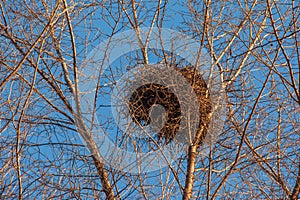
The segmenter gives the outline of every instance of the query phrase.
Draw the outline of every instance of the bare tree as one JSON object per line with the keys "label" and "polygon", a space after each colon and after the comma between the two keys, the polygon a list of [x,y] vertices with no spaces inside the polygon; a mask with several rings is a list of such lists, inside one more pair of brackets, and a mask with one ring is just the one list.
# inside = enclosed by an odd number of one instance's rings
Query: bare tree
{"label": "bare tree", "polygon": [[[300,127],[300,25],[299,21],[300,5],[297,1],[257,1],[210,0],[177,2],[167,1],[84,1],[8,1],[2,0],[0,6],[0,143],[0,199],[14,198],[73,199],[179,199],[298,199],[300,190],[300,159],[299,155]],[[159,138],[143,136],[136,140],[125,131],[121,131],[111,111],[111,98],[116,98],[114,91],[124,74],[136,69],[139,64],[149,65],[159,63],[178,71],[204,63],[202,54],[207,51],[208,67],[217,71],[223,86],[220,94],[211,93],[207,90],[201,95],[211,99],[215,96],[224,96],[226,116],[218,116],[225,122],[221,130],[216,124],[201,124],[192,142],[188,144],[174,162],[156,170],[129,172],[116,167],[103,158],[99,140],[91,134],[95,127],[100,127],[116,145],[137,154],[142,150],[150,151],[169,144],[159,143]],[[166,49],[165,41],[157,39],[158,49],[151,48],[152,36],[164,29],[173,30],[197,42],[196,63],[191,63],[184,57]],[[129,30],[133,32],[138,48],[119,55],[107,66],[106,58],[110,58],[112,46],[118,44],[122,53],[122,41],[116,41],[115,36]],[[96,48],[100,49],[103,56],[95,63],[100,68],[88,77],[84,73]],[[93,78],[97,83],[89,102],[80,97],[90,93],[80,85],[88,82]],[[201,143],[206,130],[215,130],[212,143]],[[147,126],[133,120],[131,126],[143,129]],[[87,120],[84,108],[89,109],[91,118]],[[192,77],[186,82],[193,85],[196,78]],[[174,45],[181,42],[182,38],[176,38]],[[204,79],[209,87],[214,84]],[[199,69],[200,76],[206,74]],[[188,51],[188,46],[181,49]],[[150,162],[149,167],[156,164]],[[212,116],[207,116],[209,122]]]}

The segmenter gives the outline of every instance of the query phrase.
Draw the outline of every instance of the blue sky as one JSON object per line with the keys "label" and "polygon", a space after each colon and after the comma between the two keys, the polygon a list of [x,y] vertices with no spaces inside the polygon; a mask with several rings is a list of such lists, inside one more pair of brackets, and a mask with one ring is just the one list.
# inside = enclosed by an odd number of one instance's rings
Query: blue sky
{"label": "blue sky", "polygon": [[[94,191],[101,190],[101,185],[94,168],[88,152],[70,120],[52,107],[39,94],[34,93],[22,124],[22,130],[26,136],[22,141],[24,146],[23,156],[24,192],[28,195],[41,195],[40,191],[31,192],[43,186],[43,180],[48,181],[46,185],[48,195],[52,195],[49,188],[62,184],[58,194],[68,193],[74,185],[81,189],[82,197],[92,195]],[[284,80],[291,81],[289,71],[283,53],[279,51],[278,58],[274,64],[281,77],[274,72],[268,82],[247,132],[247,136],[259,153],[270,160],[270,165],[276,169],[276,141],[279,116],[281,117],[282,145],[285,157],[282,175],[290,189],[294,185],[299,149],[297,145],[287,146],[299,140],[299,105],[288,95],[287,88],[292,89]],[[82,1],[72,2],[67,3],[73,7],[72,22],[77,48],[77,58],[79,70],[91,51],[102,42],[110,38],[113,28],[115,35],[132,28],[125,15],[117,4],[103,3],[87,8],[83,6],[98,2]],[[242,129],[269,72],[267,56],[274,60],[279,47],[268,18],[261,37],[261,43],[256,44],[240,75],[230,88],[229,99],[235,113],[234,118]],[[29,48],[23,41],[34,41],[45,25],[47,18],[41,14],[47,12],[41,8],[41,3],[27,2],[28,6],[20,2],[6,1],[4,9],[11,24],[11,32],[21,40],[17,43],[25,50]],[[12,80],[2,89],[0,103],[3,114],[2,127],[16,111],[15,119],[0,136],[1,155],[0,167],[11,155],[11,148],[15,148],[17,120],[20,114],[15,108],[22,105],[29,90],[29,85],[17,78]],[[236,1],[212,1],[214,20],[211,29],[215,37],[213,42],[215,53],[219,55],[234,35],[237,28],[249,7],[243,1],[240,6]],[[165,16],[161,27],[174,29],[192,37],[201,43],[201,35],[194,30],[202,29],[201,16],[191,15],[189,8],[202,13],[204,8],[203,2],[194,2],[190,8],[185,1],[162,1],[159,18],[165,10]],[[226,78],[232,77],[241,63],[241,58],[246,55],[251,41],[249,35],[255,36],[266,11],[265,3],[257,4],[251,18],[255,23],[247,22],[245,27],[238,35],[231,48],[231,56],[228,51],[220,61],[226,72]],[[259,192],[260,182],[268,182],[275,185],[276,194],[282,194],[282,189],[262,170],[256,171],[251,169],[251,153],[246,144],[242,153],[247,157],[241,160],[237,168],[245,171],[245,178],[238,173],[231,175],[221,193],[236,195],[250,190],[245,180],[250,176],[249,180]],[[292,64],[299,89],[299,61],[297,57],[293,32],[291,9],[291,3],[278,2],[278,7],[272,10],[274,18],[278,18],[280,13],[286,17],[274,22]],[[215,151],[212,155],[215,169],[221,170],[229,166],[236,153],[234,146],[241,136],[236,132],[231,123],[226,123]],[[155,193],[163,194],[162,188],[169,189],[170,199],[176,199],[181,193],[177,182],[168,168],[143,175],[146,193],[153,198]],[[55,76],[62,83],[57,83],[62,89],[71,103],[72,96],[65,85],[60,63],[46,52],[50,52],[57,56],[53,46],[53,41],[48,34],[39,66],[46,74]],[[103,126],[111,132],[116,131],[110,107],[101,107],[101,105],[110,105],[111,93],[105,94],[106,89],[100,92],[96,107],[98,116]],[[138,56],[141,60],[141,53],[132,52],[120,57],[107,70],[107,74],[114,75],[116,79],[126,72],[127,67],[135,65]],[[72,68],[71,44],[66,23],[63,27],[59,24],[63,22],[63,18],[56,24],[55,35],[61,38],[61,50],[67,64]],[[66,107],[42,77],[38,73],[35,87],[58,108],[71,115]],[[200,168],[196,175],[195,190],[199,192],[199,200],[205,197],[207,170],[200,170],[209,166],[208,157],[199,157],[196,168]],[[22,58],[21,53],[1,34],[0,48],[11,67],[15,66]],[[142,27],[150,26],[157,2],[143,1],[138,8],[138,14]],[[123,194],[129,194],[133,198],[139,196],[139,191],[132,186],[140,185],[138,177],[127,174],[117,182],[120,190],[124,189]],[[179,174],[180,183],[184,185],[186,165],[184,154],[174,165]],[[19,71],[25,79],[32,82],[34,69],[27,60]],[[212,173],[213,189],[217,186],[226,171]],[[7,186],[12,179],[13,184],[17,184],[17,177],[14,171],[10,171],[4,179]],[[39,48],[35,48],[29,57],[36,62],[39,52]],[[7,75],[5,66],[0,64],[1,80]],[[106,166],[115,173],[109,175],[116,180],[123,175]],[[161,59],[150,52],[150,61],[156,63]],[[39,16],[30,12],[30,8],[39,9]],[[209,50],[208,41],[204,40],[203,46]],[[299,5],[294,9],[299,19]],[[129,179],[134,183],[130,187],[126,187]],[[21,13],[11,12],[10,8],[21,11]],[[129,15],[131,6],[126,4]],[[222,8],[222,17],[217,15]],[[47,3],[52,8],[55,3]],[[118,26],[114,26],[119,16]],[[110,77],[101,81],[110,81]],[[299,27],[297,34],[299,43]],[[227,149],[222,145],[231,146]],[[160,19],[154,26],[160,24]],[[241,195],[241,198],[251,197]],[[8,105],[7,99],[12,100]],[[265,192],[271,193],[270,189]],[[200,20],[196,21],[197,16]]]}

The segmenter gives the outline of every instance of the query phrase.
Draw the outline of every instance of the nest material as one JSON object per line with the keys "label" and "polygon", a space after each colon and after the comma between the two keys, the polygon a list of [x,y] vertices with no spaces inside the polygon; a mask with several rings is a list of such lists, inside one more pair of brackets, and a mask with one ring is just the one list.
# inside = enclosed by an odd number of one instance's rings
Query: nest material
{"label": "nest material", "polygon": [[[180,103],[178,99],[174,93],[166,86],[161,85],[152,83],[148,83],[140,87],[134,91],[130,98],[129,103],[129,110],[131,117],[137,125],[146,126],[151,123],[150,111],[152,106],[157,104],[163,106],[165,109],[166,116],[165,125],[164,123],[158,133],[158,137],[159,141],[165,140],[164,143],[168,143],[173,140],[174,137],[178,131],[181,119],[181,110]],[[188,82],[192,87],[196,95],[199,105],[200,121],[197,134],[195,133],[197,140],[192,142],[198,144],[196,145],[201,145],[205,136],[207,133],[209,122],[209,115],[212,110],[211,103],[208,91],[207,85],[201,75],[197,73],[195,68],[191,67],[187,67],[183,68],[174,68],[178,71],[185,77]],[[157,118],[157,120],[163,121],[162,118]]]}

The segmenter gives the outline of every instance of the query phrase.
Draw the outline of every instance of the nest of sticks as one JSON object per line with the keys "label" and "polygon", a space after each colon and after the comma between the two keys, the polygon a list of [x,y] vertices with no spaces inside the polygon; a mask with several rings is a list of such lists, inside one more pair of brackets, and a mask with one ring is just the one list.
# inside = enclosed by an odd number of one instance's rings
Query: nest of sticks
{"label": "nest of sticks", "polygon": [[[131,96],[128,104],[130,115],[134,122],[141,126],[146,126],[150,124],[158,124],[163,121],[164,123],[158,131],[157,133],[158,142],[162,142],[166,144],[172,141],[177,133],[178,132],[181,119],[181,107],[178,99],[174,93],[166,86],[152,83],[148,83],[136,89]],[[179,68],[175,67],[175,70],[181,73],[192,87],[196,96],[199,105],[200,121],[197,133],[194,133],[195,137],[193,143],[199,146],[202,144],[209,127],[210,116],[212,109],[210,97],[207,85],[201,75],[197,73],[196,69],[193,67],[189,67]],[[165,121],[161,117],[151,118],[151,107],[155,105],[159,105],[164,107],[165,111]],[[155,122],[151,122],[151,120],[158,120]]]}

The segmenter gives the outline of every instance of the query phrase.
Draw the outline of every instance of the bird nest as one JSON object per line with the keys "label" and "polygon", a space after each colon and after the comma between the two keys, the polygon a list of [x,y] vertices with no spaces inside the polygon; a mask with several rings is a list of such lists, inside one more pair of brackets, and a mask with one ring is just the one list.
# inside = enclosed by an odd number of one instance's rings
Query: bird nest
{"label": "bird nest", "polygon": [[[170,90],[168,86],[164,86],[159,84],[147,83],[136,89],[131,96],[128,104],[130,115],[134,122],[140,126],[146,126],[151,123],[154,127],[162,127],[157,132],[157,142],[162,142],[166,144],[172,141],[178,132],[181,120],[181,106],[178,99],[174,93]],[[197,133],[194,133],[195,137],[193,143],[197,145],[201,145],[207,133],[209,126],[210,116],[212,109],[209,91],[206,83],[200,74],[199,75],[194,67],[186,67],[182,68],[175,68],[176,71],[180,72],[187,81],[192,87],[197,99],[200,116],[200,120]],[[151,109],[156,105],[161,105],[165,110],[165,115],[161,116],[151,117]],[[188,104],[190,102],[184,102]]]}

